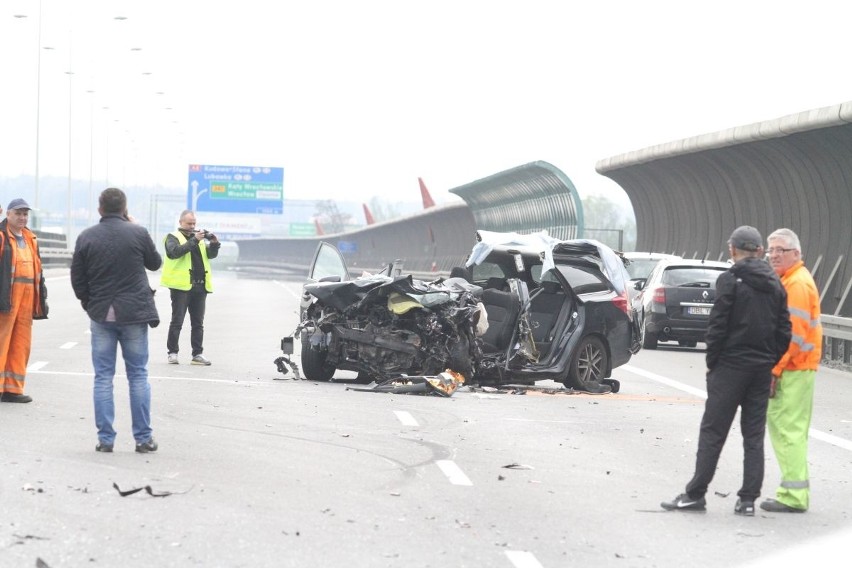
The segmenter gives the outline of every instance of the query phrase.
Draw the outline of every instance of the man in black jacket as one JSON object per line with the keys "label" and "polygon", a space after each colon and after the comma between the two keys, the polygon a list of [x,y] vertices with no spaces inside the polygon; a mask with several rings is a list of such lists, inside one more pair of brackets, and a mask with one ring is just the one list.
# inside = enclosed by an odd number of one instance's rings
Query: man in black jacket
{"label": "man in black jacket", "polygon": [[662,508],[670,510],[703,511],[706,505],[705,495],[713,478],[722,449],[737,411],[741,406],[741,428],[744,441],[743,482],[734,511],[738,515],[754,516],[754,500],[760,495],[764,474],[764,438],[772,369],[786,351],[792,336],[785,291],[774,271],[763,259],[762,237],[754,227],[742,226],[734,231],[729,240],[729,253],[736,264],[719,276],[716,285],[716,298],[711,313],[706,337],[707,399],[700,427],[695,473],[685,492],[671,501],[661,503]]}
{"label": "man in black jacket", "polygon": [[95,449],[101,452],[112,452],[115,442],[113,384],[116,362],[117,346],[120,345],[128,379],[133,433],[138,453],[156,452],[157,444],[152,435],[150,412],[151,395],[147,369],[148,357],[148,328],[159,325],[159,318],[146,271],[157,271],[163,263],[147,230],[131,221],[128,215],[126,195],[118,188],[107,188],[99,196],[100,223],[80,233],[77,239],[71,267],[71,281],[74,292],[90,318],[92,354],[94,370],[94,409],[99,441]]}

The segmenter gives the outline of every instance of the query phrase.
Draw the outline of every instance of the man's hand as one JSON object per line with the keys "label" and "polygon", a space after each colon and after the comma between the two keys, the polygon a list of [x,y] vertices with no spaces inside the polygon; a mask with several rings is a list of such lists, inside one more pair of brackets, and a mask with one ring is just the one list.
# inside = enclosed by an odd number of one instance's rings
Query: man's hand
{"label": "man's hand", "polygon": [[197,230],[199,231],[195,231],[194,235],[197,241],[199,241],[203,240],[205,235],[205,231],[201,230]]}
{"label": "man's hand", "polygon": [[780,382],[781,378],[782,377],[778,376],[773,375],[771,380],[770,389],[770,393],[769,397],[774,398],[776,394],[777,387],[777,383]]}

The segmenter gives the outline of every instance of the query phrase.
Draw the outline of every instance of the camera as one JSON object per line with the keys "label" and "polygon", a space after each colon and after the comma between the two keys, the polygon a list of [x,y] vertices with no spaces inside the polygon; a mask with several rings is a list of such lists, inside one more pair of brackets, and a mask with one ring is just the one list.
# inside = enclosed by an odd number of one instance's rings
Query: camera
{"label": "camera", "polygon": [[203,232],[202,238],[205,239],[209,239],[214,236],[213,233],[205,229],[201,229],[202,234]]}

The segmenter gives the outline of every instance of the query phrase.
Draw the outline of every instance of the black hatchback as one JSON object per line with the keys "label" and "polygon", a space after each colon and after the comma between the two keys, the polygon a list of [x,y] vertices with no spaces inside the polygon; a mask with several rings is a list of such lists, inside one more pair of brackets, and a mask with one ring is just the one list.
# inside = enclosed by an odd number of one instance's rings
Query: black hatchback
{"label": "black hatchback", "polygon": [[379,274],[350,279],[343,257],[331,244],[321,243],[304,289],[300,323],[292,339],[301,338],[301,365],[308,380],[330,380],[337,370],[356,371],[363,380],[382,380],[396,376],[433,375],[450,369],[479,384],[527,384],[550,379],[587,392],[618,391],[619,383],[610,378],[613,369],[628,362],[639,347],[639,335],[628,300],[626,261],[600,242],[583,240],[561,241],[542,235],[519,235],[481,231],[464,268],[453,271],[461,276],[423,281],[392,267]]}
{"label": "black hatchback", "polygon": [[715,300],[715,289],[717,277],[730,267],[729,263],[691,259],[662,260],[654,269],[645,281],[636,282],[635,287],[640,293],[636,301],[636,309],[641,331],[642,345],[644,349],[655,349],[660,341],[677,341],[680,346],[695,347],[699,341],[704,342],[711,309]]}

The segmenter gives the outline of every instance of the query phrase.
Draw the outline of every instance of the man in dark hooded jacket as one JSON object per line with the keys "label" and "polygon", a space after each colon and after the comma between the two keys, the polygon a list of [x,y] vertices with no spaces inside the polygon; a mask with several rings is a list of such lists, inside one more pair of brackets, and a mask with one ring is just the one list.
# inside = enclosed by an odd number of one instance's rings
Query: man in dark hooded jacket
{"label": "man in dark hooded jacket", "polygon": [[716,298],[711,313],[706,337],[707,399],[700,427],[695,473],[685,492],[671,501],[661,503],[662,508],[670,510],[703,511],[706,504],[705,495],[713,478],[721,452],[738,408],[741,407],[741,428],[744,441],[743,482],[734,511],[738,515],[754,516],[754,500],[759,497],[764,475],[764,439],[772,369],[788,349],[791,335],[786,293],[774,270],[763,260],[764,252],[761,234],[753,227],[741,226],[733,232],[729,241],[729,252],[735,264],[719,276],[716,285]]}

